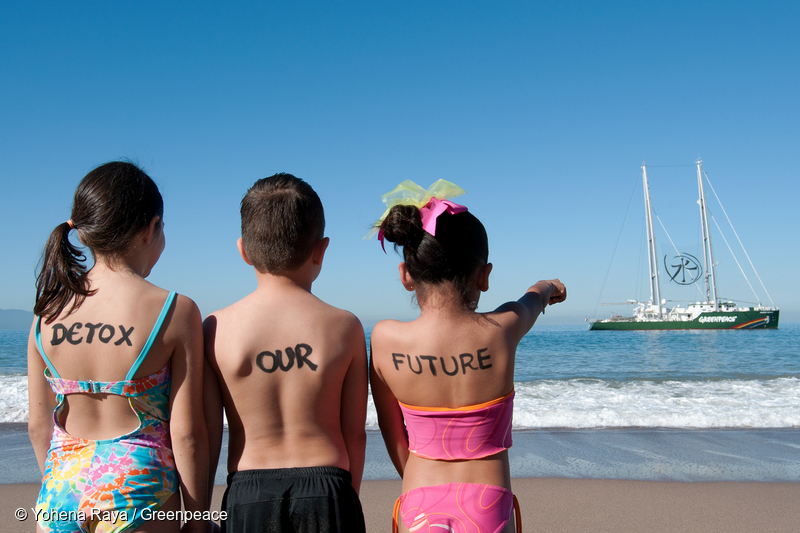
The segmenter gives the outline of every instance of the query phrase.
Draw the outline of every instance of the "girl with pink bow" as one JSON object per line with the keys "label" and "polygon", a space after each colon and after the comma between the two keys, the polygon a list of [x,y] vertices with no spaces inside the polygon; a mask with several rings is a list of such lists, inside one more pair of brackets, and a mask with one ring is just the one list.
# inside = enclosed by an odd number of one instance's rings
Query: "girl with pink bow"
{"label": "girl with pink bow", "polygon": [[415,293],[421,316],[410,322],[383,320],[374,327],[371,337],[370,382],[380,426],[389,455],[403,480],[403,492],[395,506],[392,531],[475,533],[493,533],[522,531],[519,507],[512,492],[507,449],[511,446],[515,350],[545,307],[566,300],[566,287],[557,279],[536,282],[516,301],[507,302],[491,312],[476,313],[480,294],[489,288],[488,238],[482,223],[464,207],[447,199],[465,194],[463,189],[442,179],[426,190],[407,180],[383,197],[388,209],[374,226],[382,243],[387,240],[402,248],[404,261],[399,264],[400,280],[406,289]]}

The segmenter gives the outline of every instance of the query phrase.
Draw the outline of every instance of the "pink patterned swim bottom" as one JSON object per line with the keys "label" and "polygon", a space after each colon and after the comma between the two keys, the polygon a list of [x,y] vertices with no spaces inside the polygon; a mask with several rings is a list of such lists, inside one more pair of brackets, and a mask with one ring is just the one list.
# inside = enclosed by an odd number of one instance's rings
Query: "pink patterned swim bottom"
{"label": "pink patterned swim bottom", "polygon": [[411,533],[500,533],[512,517],[512,512],[516,509],[517,531],[521,533],[521,523],[519,509],[515,496],[507,489],[491,485],[467,483],[452,483],[416,488],[403,494],[396,502],[393,521],[393,532],[398,531],[398,515]]}

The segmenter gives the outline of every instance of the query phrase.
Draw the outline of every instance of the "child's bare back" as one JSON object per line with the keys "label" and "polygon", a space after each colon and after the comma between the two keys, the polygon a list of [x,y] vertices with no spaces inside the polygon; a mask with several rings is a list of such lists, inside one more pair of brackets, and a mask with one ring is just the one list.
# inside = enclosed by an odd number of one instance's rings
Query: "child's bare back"
{"label": "child's bare back", "polygon": [[223,404],[229,426],[228,487],[224,501],[228,517],[226,527],[231,531],[364,531],[363,516],[357,494],[362,478],[366,440],[367,366],[365,339],[361,323],[350,313],[324,303],[311,293],[311,285],[319,274],[329,240],[323,236],[324,217],[320,200],[308,184],[286,173],[257,181],[242,201],[242,238],[237,242],[243,259],[255,267],[258,289],[236,303],[210,315],[204,322],[206,357],[216,379],[207,379],[206,407],[211,419],[212,450],[219,450]]}
{"label": "child's bare back", "polygon": [[364,338],[360,323],[353,315],[325,304],[307,291],[275,280],[236,303],[210,316],[206,321],[206,333],[213,335],[213,351],[229,428],[228,468],[230,472],[250,469],[316,466],[337,466],[360,476],[361,465],[351,463],[346,439],[364,432],[364,419],[358,414],[366,410],[364,378],[366,373]]}

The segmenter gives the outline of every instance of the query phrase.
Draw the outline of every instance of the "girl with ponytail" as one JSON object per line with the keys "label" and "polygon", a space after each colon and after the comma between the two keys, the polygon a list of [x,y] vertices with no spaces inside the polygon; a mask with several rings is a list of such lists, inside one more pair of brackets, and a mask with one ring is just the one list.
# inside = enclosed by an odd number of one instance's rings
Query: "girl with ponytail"
{"label": "girl with ponytail", "polygon": [[466,207],[448,200],[466,191],[442,179],[426,190],[407,180],[383,198],[389,207],[374,227],[382,244],[386,240],[402,248],[404,260],[399,266],[401,284],[415,294],[421,316],[410,322],[383,320],[374,327],[371,337],[370,383],[382,434],[390,456],[403,481],[403,493],[395,505],[393,531],[433,532],[438,531],[504,533],[522,531],[519,507],[512,493],[507,449],[511,446],[515,350],[545,307],[566,300],[566,289],[558,279],[540,281],[528,289],[519,300],[505,303],[492,312],[476,313],[480,294],[489,288],[488,236],[482,224]]}
{"label": "girl with ponytail", "polygon": [[[153,180],[130,162],[112,162],[99,166],[84,177],[75,192],[70,220],[58,225],[47,239],[37,280],[34,322],[28,346],[29,435],[44,478],[36,506],[37,523],[41,531],[128,531],[144,526],[149,531],[179,531],[180,521],[153,520],[156,511],[181,511],[181,494],[186,511],[207,510],[207,438],[202,409],[197,407],[202,388],[202,330],[200,312],[190,299],[162,289],[145,280],[165,247],[162,198]],[[91,269],[85,265],[87,257],[69,240],[72,231],[93,256]],[[205,521],[187,521],[185,530],[205,531]]]}

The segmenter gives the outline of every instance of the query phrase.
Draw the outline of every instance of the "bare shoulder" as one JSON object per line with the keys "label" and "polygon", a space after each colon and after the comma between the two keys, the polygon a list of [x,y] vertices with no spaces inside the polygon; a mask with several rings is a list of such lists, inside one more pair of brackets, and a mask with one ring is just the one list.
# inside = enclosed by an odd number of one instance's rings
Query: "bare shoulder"
{"label": "bare shoulder", "polygon": [[172,313],[166,334],[176,339],[185,339],[190,336],[199,335],[201,330],[201,314],[195,302],[190,298],[179,293],[174,300]]}
{"label": "bare shoulder", "polygon": [[348,311],[339,309],[339,318],[338,318],[349,335],[357,335],[363,337],[364,331],[361,321],[352,313]]}
{"label": "bare shoulder", "polygon": [[400,335],[407,323],[395,320],[382,320],[375,325],[372,331],[372,338],[380,341],[389,340]]}
{"label": "bare shoulder", "polygon": [[364,332],[363,327],[359,319],[353,313],[331,305],[318,299],[319,306],[315,310],[315,318],[327,327],[344,335],[350,336],[354,335],[363,336]]}
{"label": "bare shoulder", "polygon": [[181,294],[177,294],[175,300],[174,306],[175,308],[174,315],[182,319],[195,321],[200,319],[201,317],[199,309],[195,302],[190,298]]}
{"label": "bare shoulder", "polygon": [[214,321],[223,321],[237,313],[239,308],[242,304],[242,299],[232,304],[223,308],[217,310],[208,315],[207,319],[214,317]]}
{"label": "bare shoulder", "polygon": [[203,319],[202,326],[206,357],[211,360],[216,359],[221,354],[215,349],[218,345],[223,346],[229,342],[227,339],[236,338],[238,329],[237,324],[237,317],[244,313],[239,309],[241,306],[239,301],[231,305],[213,312]]}
{"label": "bare shoulder", "polygon": [[246,299],[242,299],[230,305],[215,311],[210,314],[203,320],[204,330],[207,333],[212,332],[218,335],[223,335],[230,329],[237,330],[237,324],[241,323],[243,317],[252,316],[253,312],[250,308]]}
{"label": "bare shoulder", "polygon": [[384,320],[377,323],[372,330],[371,335],[371,352],[374,360],[378,360],[385,355],[388,356],[389,351],[385,348],[392,346],[404,345],[404,340],[409,338],[409,323],[395,320]]}

